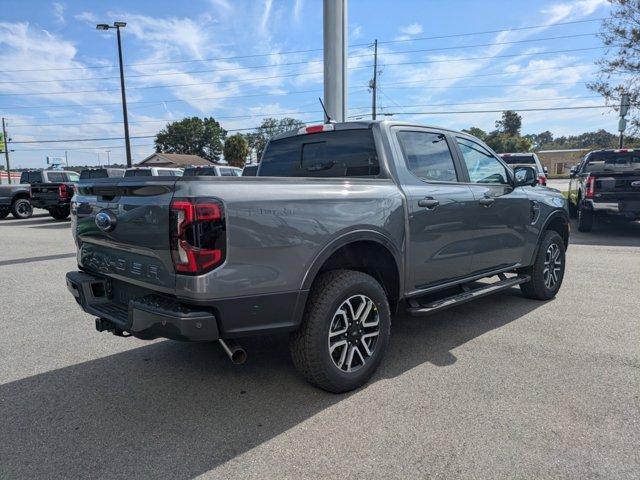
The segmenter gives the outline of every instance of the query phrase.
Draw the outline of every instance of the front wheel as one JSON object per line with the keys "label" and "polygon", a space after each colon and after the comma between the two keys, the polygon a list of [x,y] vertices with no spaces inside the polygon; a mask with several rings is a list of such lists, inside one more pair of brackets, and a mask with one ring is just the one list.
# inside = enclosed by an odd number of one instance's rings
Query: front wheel
{"label": "front wheel", "polygon": [[541,300],[548,300],[555,297],[560,288],[563,280],[565,269],[565,245],[561,236],[556,231],[547,231],[544,235],[538,251],[533,265],[523,270],[523,273],[528,274],[531,278],[529,282],[520,285],[521,290],[526,297]]}
{"label": "front wheel", "polygon": [[57,220],[63,220],[68,218],[70,214],[70,207],[54,207],[49,210],[50,216]]}
{"label": "front wheel", "polygon": [[374,278],[361,272],[348,270],[336,270],[323,273],[315,280],[308,299],[303,320],[299,329],[291,335],[290,349],[294,365],[310,383],[329,392],[340,393],[356,389],[367,382],[379,366],[389,341],[391,319],[388,301],[384,290]]}
{"label": "front wheel", "polygon": [[31,217],[33,213],[33,208],[29,199],[25,198],[19,198],[13,202],[11,208],[11,212],[14,218],[19,219],[26,219]]}

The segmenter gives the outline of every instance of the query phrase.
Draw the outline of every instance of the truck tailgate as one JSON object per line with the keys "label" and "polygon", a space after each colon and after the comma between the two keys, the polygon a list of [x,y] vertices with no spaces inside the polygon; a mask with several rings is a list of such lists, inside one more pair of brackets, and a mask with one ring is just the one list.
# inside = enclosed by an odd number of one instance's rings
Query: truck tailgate
{"label": "truck tailgate", "polygon": [[640,210],[640,172],[635,173],[627,172],[600,172],[595,175],[595,188],[594,201],[599,202],[619,202],[622,211],[627,210]]}
{"label": "truck tailgate", "polygon": [[[93,179],[79,184],[75,200],[76,219],[75,232],[79,249],[78,258],[79,265],[86,269],[109,277],[167,293],[174,293],[175,277],[170,248],[169,216],[176,178],[170,177],[126,178]],[[101,212],[105,213],[96,222],[96,217]],[[123,290],[122,295],[126,296],[127,292]]]}

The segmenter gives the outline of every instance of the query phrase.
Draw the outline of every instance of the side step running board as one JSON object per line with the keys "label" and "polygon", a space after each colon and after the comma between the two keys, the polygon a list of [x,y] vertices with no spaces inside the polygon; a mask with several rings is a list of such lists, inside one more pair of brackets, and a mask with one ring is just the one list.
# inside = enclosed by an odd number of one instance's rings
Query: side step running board
{"label": "side step running board", "polygon": [[502,274],[499,281],[494,283],[474,288],[471,288],[466,285],[462,285],[463,292],[458,294],[434,301],[423,305],[418,303],[417,299],[411,299],[409,302],[410,306],[407,310],[410,315],[415,316],[423,316],[488,295],[530,281],[530,276],[520,276],[508,278]]}

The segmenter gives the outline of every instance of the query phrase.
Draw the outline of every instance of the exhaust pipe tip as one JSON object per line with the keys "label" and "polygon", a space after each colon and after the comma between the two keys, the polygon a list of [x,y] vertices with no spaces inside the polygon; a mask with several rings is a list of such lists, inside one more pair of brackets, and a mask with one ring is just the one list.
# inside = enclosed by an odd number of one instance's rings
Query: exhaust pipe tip
{"label": "exhaust pipe tip", "polygon": [[235,341],[231,339],[223,340],[225,339],[219,339],[219,342],[225,352],[232,362],[233,363],[239,365],[245,363],[247,356],[246,351]]}

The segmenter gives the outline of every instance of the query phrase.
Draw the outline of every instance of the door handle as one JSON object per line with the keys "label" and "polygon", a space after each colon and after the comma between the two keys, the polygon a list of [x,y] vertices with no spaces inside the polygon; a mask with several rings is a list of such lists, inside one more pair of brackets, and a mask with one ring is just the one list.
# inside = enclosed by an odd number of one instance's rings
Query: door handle
{"label": "door handle", "polygon": [[495,202],[495,198],[485,197],[479,200],[479,204],[485,207],[489,207]]}
{"label": "door handle", "polygon": [[439,201],[435,199],[428,197],[425,198],[420,200],[419,199],[418,206],[421,207],[426,208],[430,210],[434,209],[439,205]]}

